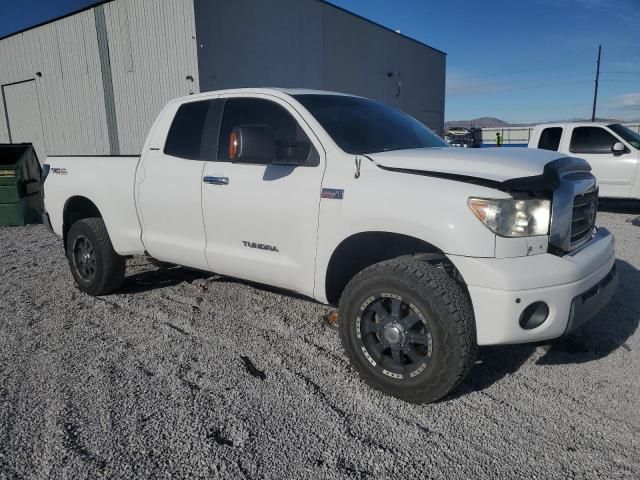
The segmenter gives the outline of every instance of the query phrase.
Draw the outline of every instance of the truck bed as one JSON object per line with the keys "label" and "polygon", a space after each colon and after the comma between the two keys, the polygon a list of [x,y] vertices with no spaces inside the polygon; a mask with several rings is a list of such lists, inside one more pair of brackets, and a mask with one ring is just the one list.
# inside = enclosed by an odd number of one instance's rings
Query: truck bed
{"label": "truck bed", "polygon": [[[102,214],[115,250],[119,255],[130,255],[144,253],[144,248],[141,239],[141,229],[134,197],[137,166],[140,156],[50,156],[46,158],[45,165],[49,165],[49,173],[44,186],[45,198],[51,225],[55,233],[63,236],[64,216],[64,208],[67,202],[83,197],[93,203]],[[74,194],[70,199],[69,193]]]}

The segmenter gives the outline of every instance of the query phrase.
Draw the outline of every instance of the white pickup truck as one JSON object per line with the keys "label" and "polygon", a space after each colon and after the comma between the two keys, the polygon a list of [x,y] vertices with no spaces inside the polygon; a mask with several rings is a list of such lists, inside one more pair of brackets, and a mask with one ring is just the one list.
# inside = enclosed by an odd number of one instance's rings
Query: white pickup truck
{"label": "white pickup truck", "polygon": [[339,328],[344,350],[363,379],[375,388],[412,402],[431,402],[447,394],[461,382],[473,365],[477,345],[533,342],[561,337],[595,315],[610,300],[617,283],[613,236],[596,225],[597,185],[586,161],[532,149],[470,150],[453,149],[416,119],[378,102],[354,96],[307,90],[247,89],[199,94],[169,102],[156,119],[139,157],[47,157],[45,222],[62,238],[73,277],[81,290],[95,296],[115,292],[124,281],[126,256],[145,254],[157,260],[279,287],[339,307]]}
{"label": "white pickup truck", "polygon": [[599,196],[605,198],[628,199],[640,199],[640,170],[638,166],[640,162],[640,134],[620,124],[610,124],[590,122],[572,123],[539,124],[533,129],[529,142],[529,148],[535,148],[558,152],[582,158],[588,161],[599,184]]}

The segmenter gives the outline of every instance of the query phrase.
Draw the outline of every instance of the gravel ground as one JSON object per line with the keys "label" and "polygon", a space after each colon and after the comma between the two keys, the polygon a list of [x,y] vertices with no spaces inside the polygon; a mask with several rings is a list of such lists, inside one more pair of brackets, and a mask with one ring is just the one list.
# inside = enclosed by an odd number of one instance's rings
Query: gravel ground
{"label": "gravel ground", "polygon": [[640,450],[639,439],[640,351],[639,228],[627,222],[636,216],[626,213],[602,213],[599,221],[617,236],[621,285],[610,307],[575,335],[549,344],[483,348],[468,381],[451,396],[433,405],[414,406],[383,395],[365,386],[346,362],[335,332],[322,323],[325,306],[239,282],[180,269],[160,270],[138,258],[129,261],[127,280],[121,293],[97,299],[83,294],[74,286],[58,239],[39,226],[0,229],[0,478],[306,478],[445,478],[460,477],[527,478],[640,478]]}

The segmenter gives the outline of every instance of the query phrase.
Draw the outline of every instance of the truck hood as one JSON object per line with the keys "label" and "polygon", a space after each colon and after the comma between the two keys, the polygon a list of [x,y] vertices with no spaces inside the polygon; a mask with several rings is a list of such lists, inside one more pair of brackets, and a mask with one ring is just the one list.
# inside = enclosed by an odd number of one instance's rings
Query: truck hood
{"label": "truck hood", "polygon": [[536,176],[542,174],[546,164],[566,156],[555,152],[526,148],[505,147],[500,148],[471,149],[451,147],[427,148],[383,152],[368,155],[374,162],[385,168],[441,173],[473,177],[501,182],[517,178]]}

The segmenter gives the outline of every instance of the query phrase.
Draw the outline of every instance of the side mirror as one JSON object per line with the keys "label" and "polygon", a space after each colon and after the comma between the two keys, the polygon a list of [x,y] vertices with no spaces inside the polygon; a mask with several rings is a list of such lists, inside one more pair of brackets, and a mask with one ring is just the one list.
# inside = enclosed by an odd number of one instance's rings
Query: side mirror
{"label": "side mirror", "polygon": [[621,154],[625,152],[626,150],[626,148],[622,142],[617,142],[613,144],[612,148],[612,152],[616,154]]}
{"label": "side mirror", "polygon": [[266,164],[270,164],[274,162],[276,150],[276,144],[274,134],[271,127],[264,125],[244,125],[235,127],[230,134],[228,156],[231,161],[241,163]]}

